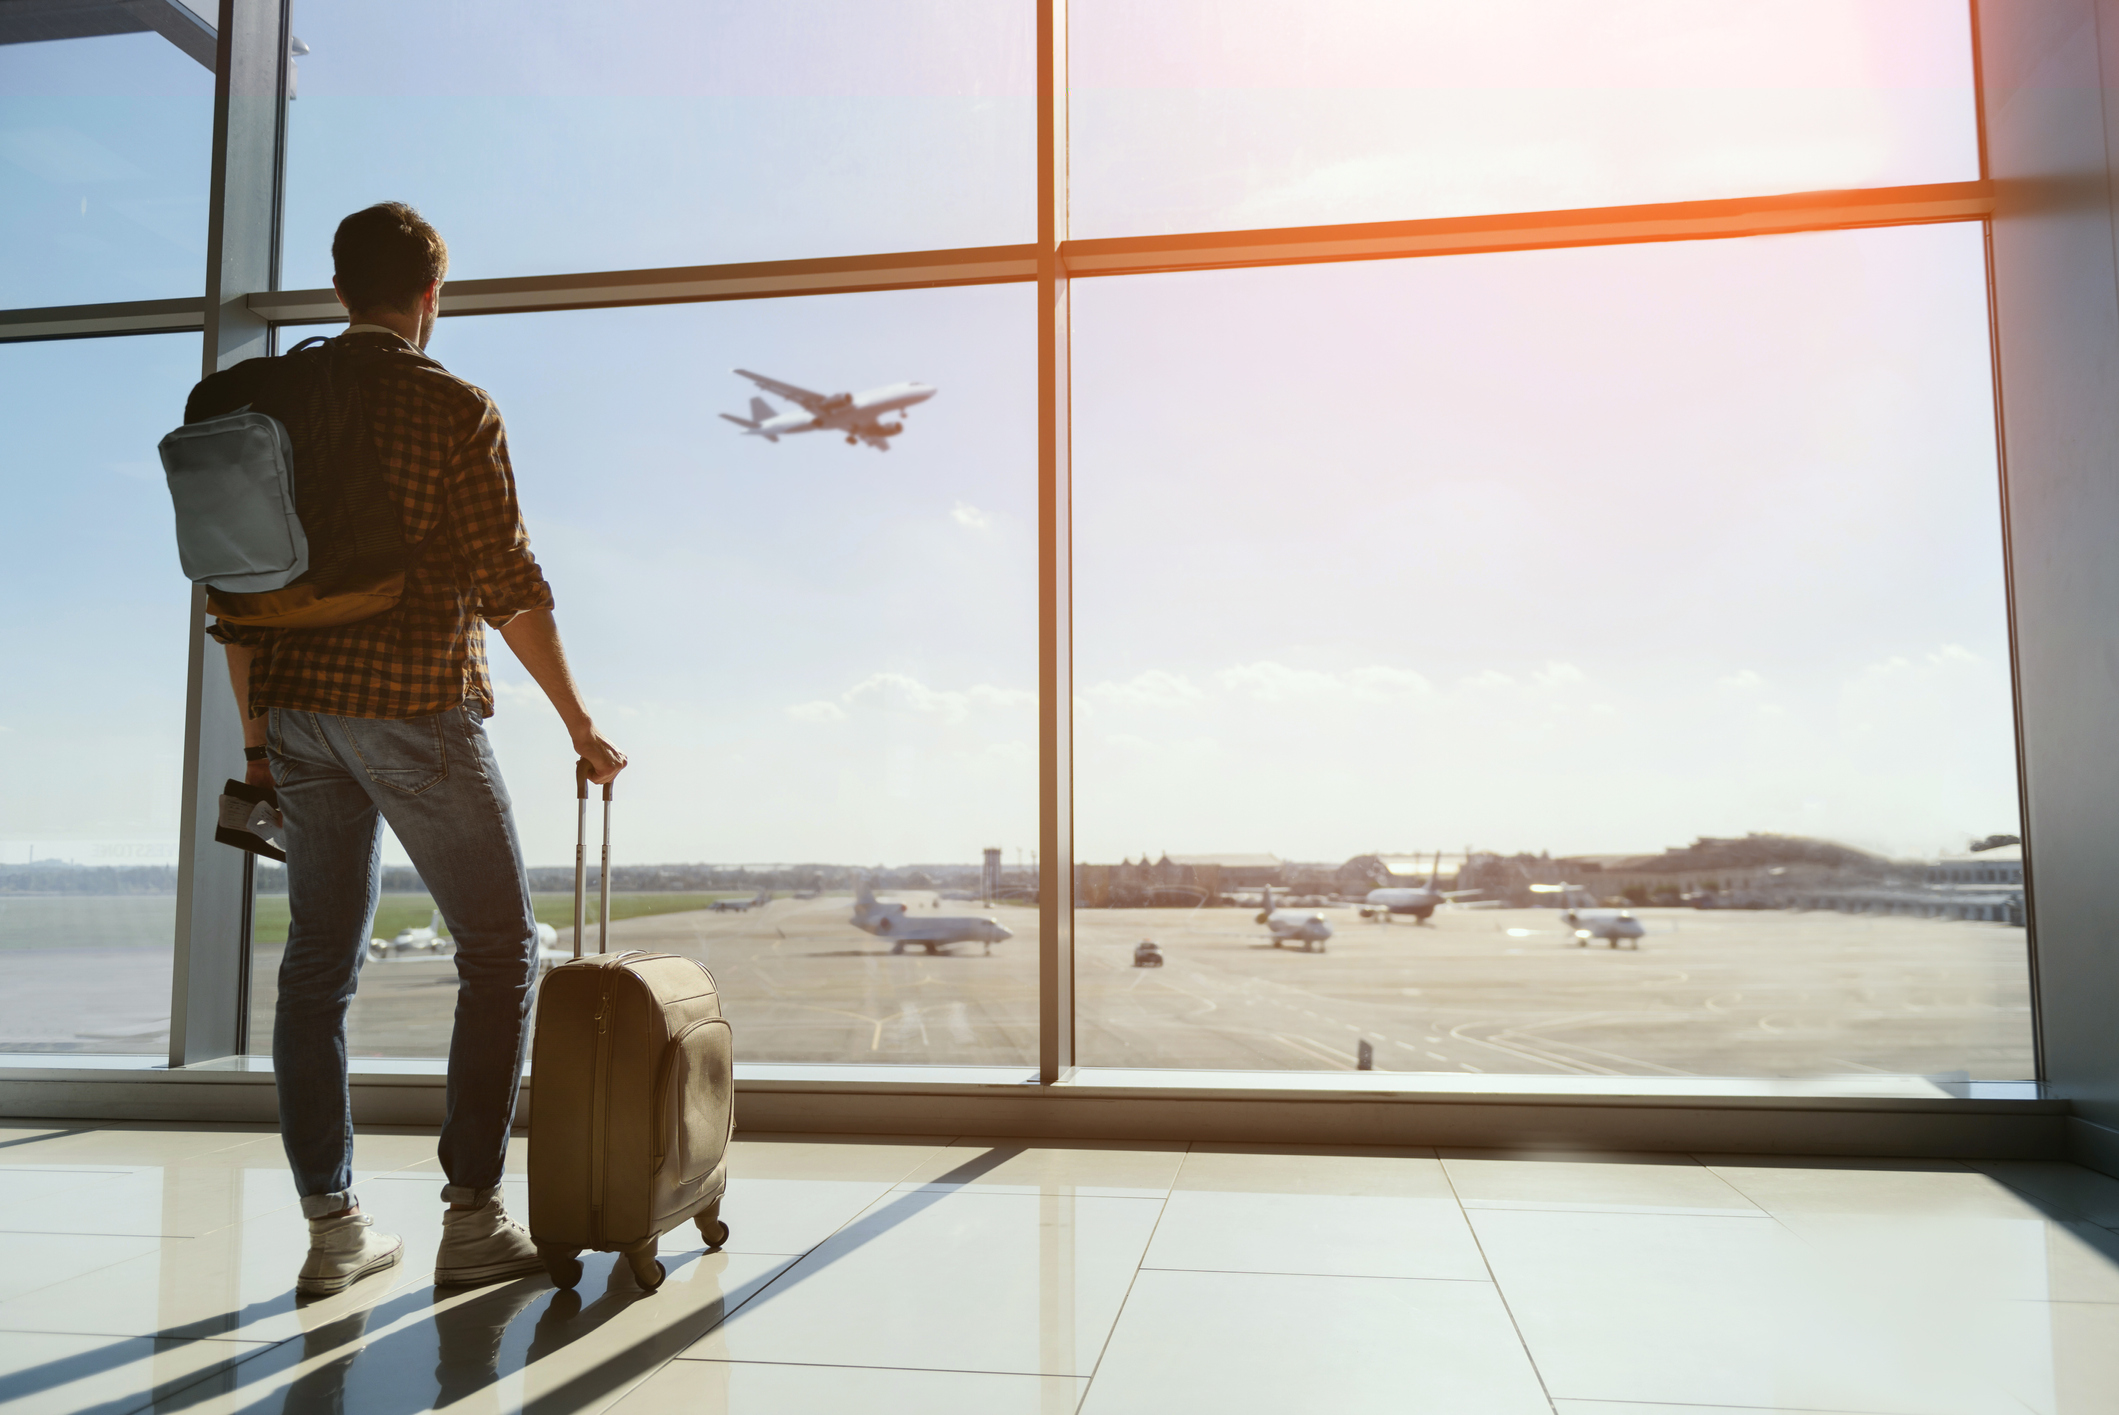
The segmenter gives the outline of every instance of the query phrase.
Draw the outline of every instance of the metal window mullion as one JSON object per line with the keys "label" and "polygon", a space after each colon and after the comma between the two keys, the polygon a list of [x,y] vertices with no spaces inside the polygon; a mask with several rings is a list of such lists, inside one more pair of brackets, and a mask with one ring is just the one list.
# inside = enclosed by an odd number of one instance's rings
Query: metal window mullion
{"label": "metal window mullion", "polygon": [[[187,621],[188,655],[177,910],[172,977],[170,1064],[179,1066],[237,1053],[244,1045],[250,937],[249,857],[214,843],[221,781],[245,775],[240,724],[219,648],[206,635],[205,592],[194,587]],[[202,376],[270,351],[271,325],[247,307],[250,294],[271,289],[278,245],[289,0],[220,0],[206,279]]]}
{"label": "metal window mullion", "polygon": [[1046,1085],[1062,1079],[1074,1066],[1075,1022],[1074,989],[1071,566],[1071,488],[1068,281],[1061,248],[1067,237],[1067,163],[1066,0],[1037,0],[1038,104],[1039,576],[1040,843],[1038,885],[1040,932],[1039,1013],[1039,1080]]}

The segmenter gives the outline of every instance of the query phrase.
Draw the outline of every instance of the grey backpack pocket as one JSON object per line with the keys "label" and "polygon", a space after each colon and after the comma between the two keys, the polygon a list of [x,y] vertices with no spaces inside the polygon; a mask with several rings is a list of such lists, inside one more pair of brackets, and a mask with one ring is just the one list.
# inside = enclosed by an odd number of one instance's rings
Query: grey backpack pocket
{"label": "grey backpack pocket", "polygon": [[190,581],[233,594],[283,589],[308,569],[309,549],[293,496],[291,439],[280,421],[261,412],[240,411],[182,426],[166,436],[158,446],[173,502],[181,567]]}

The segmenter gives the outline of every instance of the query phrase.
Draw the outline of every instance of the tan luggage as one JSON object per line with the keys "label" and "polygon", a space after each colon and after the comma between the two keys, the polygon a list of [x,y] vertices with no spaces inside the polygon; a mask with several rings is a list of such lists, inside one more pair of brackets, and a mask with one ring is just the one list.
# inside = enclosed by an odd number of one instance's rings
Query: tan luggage
{"label": "tan luggage", "polygon": [[656,1289],[665,1274],[655,1255],[660,1235],[688,1221],[695,1222],[709,1250],[721,1247],[730,1235],[719,1214],[726,1183],[726,1153],[732,1130],[732,1039],[709,971],[692,959],[669,954],[604,952],[609,906],[611,787],[604,786],[602,906],[596,955],[583,958],[587,768],[577,765],[578,833],[575,882],[574,959],[552,969],[539,984],[532,1061],[529,1131],[529,1227],[556,1285],[572,1289],[583,1274],[578,1254],[584,1249],[622,1252],[642,1289]]}

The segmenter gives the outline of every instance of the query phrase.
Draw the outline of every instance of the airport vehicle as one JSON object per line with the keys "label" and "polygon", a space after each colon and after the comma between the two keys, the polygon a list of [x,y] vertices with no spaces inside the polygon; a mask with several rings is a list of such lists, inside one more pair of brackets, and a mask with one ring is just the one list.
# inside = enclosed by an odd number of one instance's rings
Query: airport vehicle
{"label": "airport vehicle", "polygon": [[1133,958],[1133,967],[1162,967],[1165,961],[1158,945],[1153,940],[1142,940],[1135,948]]}
{"label": "airport vehicle", "polygon": [[981,942],[990,955],[992,944],[1012,937],[1012,931],[990,917],[954,916],[932,917],[908,917],[906,904],[898,901],[878,901],[866,880],[858,888],[855,908],[849,922],[871,935],[891,939],[893,954],[902,954],[909,943],[923,946],[929,955],[938,954],[943,946],[961,942]]}
{"label": "airport vehicle", "polygon": [[1640,939],[1645,933],[1645,926],[1628,911],[1605,909],[1569,909],[1561,915],[1563,924],[1570,929],[1576,946],[1586,946],[1594,939],[1603,938],[1609,948],[1616,948],[1622,938],[1629,941],[1630,948],[1638,949]]}
{"label": "airport vehicle", "polygon": [[[849,446],[864,442],[883,451],[889,450],[889,439],[902,432],[907,409],[934,396],[938,389],[916,381],[906,381],[856,393],[821,394],[738,367],[733,371],[765,390],[798,405],[800,412],[780,412],[755,394],[750,400],[749,418],[723,413],[718,416],[743,428],[744,435],[761,437],[776,444],[781,436],[824,431],[842,433]],[[896,422],[883,421],[893,412],[899,416]]]}
{"label": "airport vehicle", "polygon": [[1436,887],[1439,876],[1440,852],[1436,852],[1434,863],[1425,885],[1416,887],[1380,887],[1372,890],[1364,897],[1360,910],[1361,917],[1388,923],[1392,914],[1408,914],[1414,917],[1416,926],[1427,923],[1436,909],[1445,903],[1479,894],[1479,890],[1440,891]]}
{"label": "airport vehicle", "polygon": [[1271,933],[1273,946],[1279,949],[1284,943],[1301,942],[1305,952],[1325,952],[1325,941],[1332,936],[1331,926],[1321,913],[1314,910],[1275,909],[1271,889],[1269,885],[1264,892],[1264,906],[1255,921],[1266,925]]}
{"label": "airport vehicle", "polygon": [[529,1230],[554,1285],[571,1290],[583,1279],[582,1250],[621,1253],[639,1290],[653,1293],[667,1276],[656,1256],[660,1236],[686,1223],[694,1224],[708,1251],[720,1250],[731,1234],[720,1215],[727,1182],[726,1154],[733,1129],[733,1040],[711,975],[700,962],[676,955],[638,951],[607,954],[612,786],[603,785],[603,881],[597,953],[584,957],[588,763],[576,767],[580,833],[575,859],[573,955],[543,978],[537,993],[530,1093]]}
{"label": "airport vehicle", "polygon": [[769,889],[760,888],[750,899],[716,899],[709,904],[709,911],[714,912],[747,912],[752,909],[762,907],[771,902],[772,894]]}

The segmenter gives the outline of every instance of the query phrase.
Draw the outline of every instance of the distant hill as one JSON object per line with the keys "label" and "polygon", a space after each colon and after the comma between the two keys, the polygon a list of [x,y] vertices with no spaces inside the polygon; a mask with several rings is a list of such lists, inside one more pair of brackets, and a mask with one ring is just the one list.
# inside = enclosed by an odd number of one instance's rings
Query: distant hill
{"label": "distant hill", "polygon": [[22,864],[0,864],[0,895],[104,895],[175,894],[176,888],[175,867],[166,865],[117,866],[82,866],[63,861],[41,861]]}
{"label": "distant hill", "polygon": [[1742,870],[1794,865],[1814,865],[1857,870],[1882,870],[1890,864],[1884,857],[1834,842],[1814,838],[1765,833],[1752,833],[1740,838],[1700,837],[1690,845],[1665,851],[1659,855],[1636,857],[1606,868],[1626,872],[1659,873],[1705,870]]}

